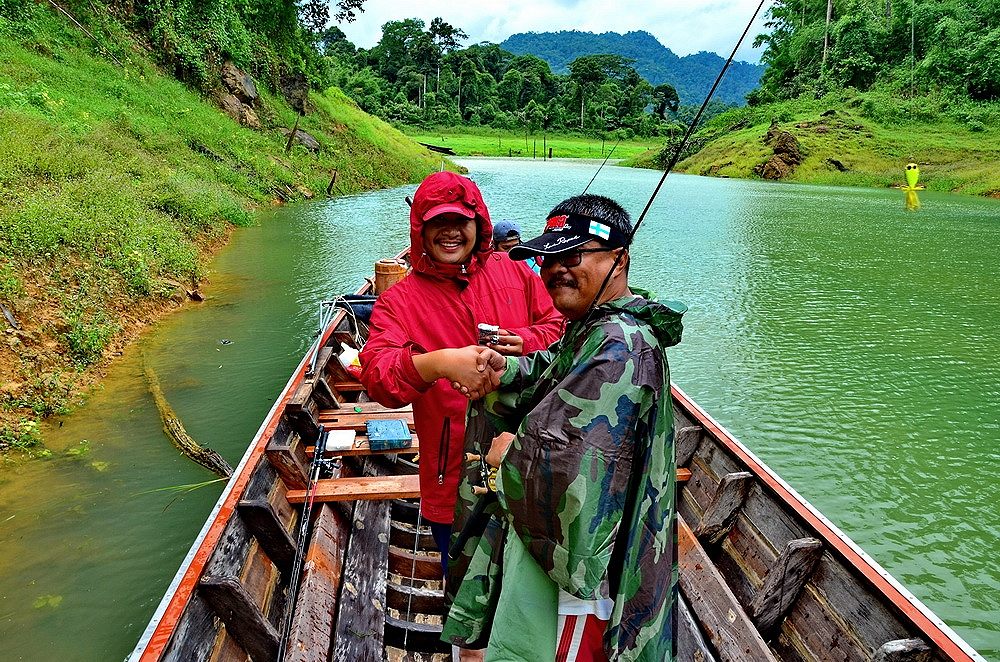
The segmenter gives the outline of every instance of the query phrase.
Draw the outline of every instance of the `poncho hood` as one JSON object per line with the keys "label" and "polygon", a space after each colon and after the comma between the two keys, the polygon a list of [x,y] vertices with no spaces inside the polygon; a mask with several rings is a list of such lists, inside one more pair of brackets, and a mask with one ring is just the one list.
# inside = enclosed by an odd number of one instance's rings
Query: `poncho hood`
{"label": "poncho hood", "polygon": [[[447,278],[460,278],[479,269],[492,252],[492,235],[493,229],[488,210],[478,186],[470,179],[449,171],[442,171],[426,177],[416,191],[410,209],[410,232],[411,246],[410,253],[413,269],[426,275]],[[435,262],[425,252],[422,232],[425,222],[438,214],[447,212],[456,213],[475,219],[477,224],[477,244],[468,262],[463,265],[451,265]]]}
{"label": "poncho hood", "polygon": [[658,300],[653,293],[631,286],[632,293],[637,297],[623,297],[600,305],[597,309],[600,312],[622,311],[647,324],[652,328],[654,334],[664,348],[678,344],[681,340],[683,327],[681,318],[688,309],[686,305],[677,301]]}

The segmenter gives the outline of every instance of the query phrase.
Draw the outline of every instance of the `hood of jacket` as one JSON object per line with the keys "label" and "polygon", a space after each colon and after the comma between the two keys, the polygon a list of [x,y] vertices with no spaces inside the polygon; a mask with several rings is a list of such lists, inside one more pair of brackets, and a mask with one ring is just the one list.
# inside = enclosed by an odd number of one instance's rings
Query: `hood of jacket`
{"label": "hood of jacket", "polygon": [[[434,173],[423,180],[414,195],[410,211],[411,264],[415,271],[431,276],[446,278],[460,278],[479,269],[492,252],[492,225],[487,207],[478,186],[468,178],[448,171]],[[441,264],[431,259],[425,251],[422,233],[425,222],[434,216],[449,211],[460,213],[475,218],[477,225],[477,244],[468,262],[463,265]]]}
{"label": "hood of jacket", "polygon": [[677,301],[666,301],[656,299],[653,293],[633,287],[629,289],[638,297],[624,297],[601,304],[598,308],[602,311],[622,311],[649,325],[652,329],[654,334],[664,348],[678,344],[681,340],[683,326],[681,319],[683,315],[688,309],[686,305]]}

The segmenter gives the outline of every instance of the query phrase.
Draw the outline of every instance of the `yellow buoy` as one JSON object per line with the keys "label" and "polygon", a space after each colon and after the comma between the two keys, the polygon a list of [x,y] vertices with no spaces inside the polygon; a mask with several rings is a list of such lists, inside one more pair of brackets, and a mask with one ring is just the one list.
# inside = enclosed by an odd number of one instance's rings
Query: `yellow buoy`
{"label": "yellow buoy", "polygon": [[918,164],[912,162],[905,165],[905,176],[908,188],[916,189],[920,175],[920,170]]}

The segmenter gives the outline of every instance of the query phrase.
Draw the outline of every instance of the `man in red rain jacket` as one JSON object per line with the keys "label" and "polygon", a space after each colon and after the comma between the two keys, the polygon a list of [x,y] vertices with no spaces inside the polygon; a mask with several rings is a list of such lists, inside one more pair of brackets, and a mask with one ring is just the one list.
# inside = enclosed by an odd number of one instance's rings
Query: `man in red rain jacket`
{"label": "man in red rain jacket", "polygon": [[420,441],[421,514],[430,526],[445,563],[464,452],[463,445],[467,400],[440,377],[440,366],[452,362],[478,342],[477,325],[483,323],[500,326],[499,344],[489,345],[503,354],[520,355],[549,347],[561,334],[563,323],[540,279],[508,258],[506,253],[492,250],[493,233],[489,213],[478,188],[471,180],[450,172],[436,172],[425,179],[416,191],[410,211],[411,273],[380,296],[372,313],[369,338],[360,356],[362,367],[361,380],[371,397],[385,406],[399,407],[412,402],[416,431]]}

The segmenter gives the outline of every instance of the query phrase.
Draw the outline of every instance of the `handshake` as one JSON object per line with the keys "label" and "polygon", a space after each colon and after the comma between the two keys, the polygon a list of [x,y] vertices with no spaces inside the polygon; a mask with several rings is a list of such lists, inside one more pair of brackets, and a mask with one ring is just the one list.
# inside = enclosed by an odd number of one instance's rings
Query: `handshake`
{"label": "handshake", "polygon": [[413,356],[413,363],[419,374],[426,382],[431,383],[439,379],[446,379],[451,383],[453,388],[472,400],[481,398],[499,387],[501,376],[506,366],[506,359],[498,352],[488,347],[474,345],[461,348],[448,348]]}

